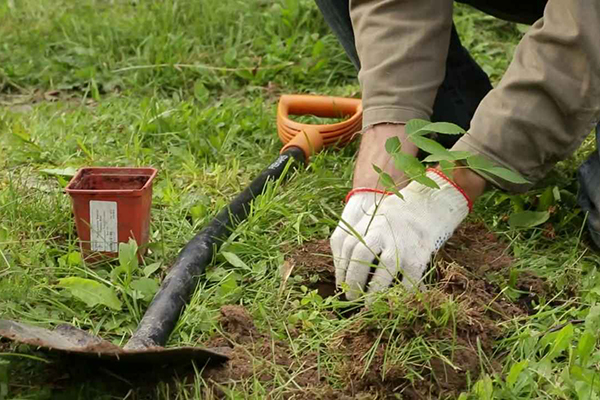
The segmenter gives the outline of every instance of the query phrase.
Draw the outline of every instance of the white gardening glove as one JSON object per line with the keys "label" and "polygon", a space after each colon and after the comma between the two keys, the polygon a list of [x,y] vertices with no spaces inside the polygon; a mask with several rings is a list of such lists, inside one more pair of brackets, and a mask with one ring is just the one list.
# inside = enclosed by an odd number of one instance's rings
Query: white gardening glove
{"label": "white gardening glove", "polygon": [[[366,188],[358,188],[351,191],[346,198],[346,205],[342,213],[341,219],[330,239],[330,244],[333,255],[341,254],[343,245],[348,237],[353,235],[352,230],[374,205],[380,203],[385,193],[384,191]],[[336,282],[340,282],[344,280],[345,272],[338,269],[336,264]]]}
{"label": "white gardening glove", "polygon": [[[345,235],[341,246],[332,238],[332,248],[336,273],[336,283],[338,287],[345,283],[349,286],[349,291],[345,296],[350,300],[357,299],[363,291],[370,294],[387,288],[400,272],[403,278],[402,282],[408,290],[419,284],[432,255],[442,246],[468,214],[472,205],[466,194],[438,170],[429,169],[426,176],[435,181],[441,189],[432,189],[414,181],[400,191],[404,199],[394,195],[385,196],[382,201],[372,206],[354,227],[355,231],[362,236],[360,240],[354,235]],[[373,266],[375,269],[367,289],[366,284]]]}

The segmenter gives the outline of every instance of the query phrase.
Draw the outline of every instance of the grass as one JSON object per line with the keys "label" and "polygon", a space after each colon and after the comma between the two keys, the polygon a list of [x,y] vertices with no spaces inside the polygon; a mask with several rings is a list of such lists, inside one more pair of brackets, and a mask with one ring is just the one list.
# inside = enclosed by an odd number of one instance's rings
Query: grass
{"label": "grass", "polygon": [[[275,107],[280,93],[312,93],[350,96],[359,94],[355,71],[310,0],[263,1],[213,0],[196,1],[10,0],[0,3],[0,218],[0,316],[46,326],[69,322],[122,345],[133,331],[148,300],[141,298],[117,311],[101,305],[88,307],[59,285],[59,279],[74,276],[105,282],[124,299],[132,299],[121,282],[110,278],[116,263],[84,264],[81,259],[68,198],[61,192],[67,178],[48,171],[92,165],[152,165],[160,170],[154,191],[152,217],[152,254],[145,259],[145,265],[160,264],[149,277],[158,283],[181,247],[276,155],[280,147],[276,134]],[[560,164],[550,177],[527,195],[508,196],[492,190],[478,205],[470,222],[479,221],[505,243],[514,260],[507,269],[473,275],[459,263],[440,266],[443,278],[466,276],[471,284],[489,282],[509,305],[523,305],[529,312],[491,320],[493,297],[482,311],[468,294],[448,292],[450,284],[432,283],[430,291],[412,296],[395,287],[367,310],[341,318],[345,304],[338,299],[320,296],[313,288],[318,273],[292,274],[283,288],[281,274],[297,248],[330,237],[349,188],[356,143],[340,151],[326,150],[287,182],[270,188],[256,201],[249,219],[238,227],[221,250],[203,285],[198,288],[169,341],[169,346],[217,343],[224,338],[240,344],[234,362],[250,366],[245,372],[223,380],[201,371],[187,371],[164,382],[139,385],[124,383],[129,378],[103,372],[97,377],[81,376],[71,369],[67,380],[41,360],[55,360],[33,348],[0,343],[0,399],[99,398],[253,398],[326,397],[342,391],[357,398],[409,397],[413,396],[484,399],[597,398],[599,394],[597,341],[600,287],[599,263],[583,229],[584,217],[575,205],[575,169],[590,149],[589,141],[574,157]],[[487,17],[471,8],[457,6],[455,21],[465,44],[496,83],[508,64],[523,28]],[[560,190],[549,223],[534,229],[514,230],[507,223],[507,215],[523,209],[536,209],[547,188]],[[241,333],[226,313],[230,305],[243,306],[254,326]],[[473,326],[494,320],[498,327],[494,340],[484,341],[484,331],[472,333]],[[521,284],[532,276],[546,287],[541,293]],[[461,375],[461,384],[445,387],[452,377]],[[461,354],[469,360],[457,364]]]}

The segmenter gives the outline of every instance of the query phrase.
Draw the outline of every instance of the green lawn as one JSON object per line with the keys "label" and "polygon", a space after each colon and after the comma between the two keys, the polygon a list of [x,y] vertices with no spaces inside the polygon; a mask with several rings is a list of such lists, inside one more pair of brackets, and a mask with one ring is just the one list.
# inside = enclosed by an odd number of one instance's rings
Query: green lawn
{"label": "green lawn", "polygon": [[[525,196],[511,196],[495,191],[487,193],[467,222],[436,259],[427,292],[411,294],[394,287],[367,309],[348,311],[348,304],[324,293],[331,285],[331,263],[326,240],[335,228],[350,182],[356,142],[341,151],[326,150],[314,158],[306,169],[288,174],[288,180],[272,186],[254,203],[251,215],[226,242],[170,337],[169,346],[230,346],[232,359],[224,369],[167,371],[147,376],[132,376],[131,371],[112,371],[57,358],[30,347],[0,341],[0,399],[82,399],[341,398],[372,399],[395,398],[529,399],[533,398],[596,399],[600,396],[599,353],[596,346],[600,324],[600,264],[584,229],[584,216],[577,207],[575,169],[592,147],[590,141],[572,158],[560,164],[546,180]],[[62,192],[70,171],[83,166],[152,166],[159,169],[153,196],[151,253],[133,275],[161,282],[180,248],[272,160],[281,146],[276,134],[275,109],[281,93],[309,93],[359,97],[356,73],[310,0],[147,0],[0,0],[0,316],[47,327],[66,321],[121,345],[127,341],[152,296],[137,294],[112,273],[119,261],[88,265],[81,260],[69,198]],[[496,83],[500,78],[524,29],[459,6],[454,17],[463,41]],[[87,305],[58,284],[65,277],[84,277],[112,289],[122,303],[121,309]],[[550,221],[533,229],[514,229],[507,223],[511,214],[524,210],[550,211]]]}

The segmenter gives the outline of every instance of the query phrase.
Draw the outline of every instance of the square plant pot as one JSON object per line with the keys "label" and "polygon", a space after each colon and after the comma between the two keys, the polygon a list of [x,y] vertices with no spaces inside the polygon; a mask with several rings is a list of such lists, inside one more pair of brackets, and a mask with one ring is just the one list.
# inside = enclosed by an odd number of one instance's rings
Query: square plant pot
{"label": "square plant pot", "polygon": [[134,238],[141,250],[140,255],[145,251],[149,238],[150,216],[152,197],[152,184],[158,170],[152,168],[90,167],[80,169],[67,186],[65,190],[71,196],[77,232],[85,256],[88,260],[92,254],[113,257],[118,255],[119,243],[128,242],[130,238]]}

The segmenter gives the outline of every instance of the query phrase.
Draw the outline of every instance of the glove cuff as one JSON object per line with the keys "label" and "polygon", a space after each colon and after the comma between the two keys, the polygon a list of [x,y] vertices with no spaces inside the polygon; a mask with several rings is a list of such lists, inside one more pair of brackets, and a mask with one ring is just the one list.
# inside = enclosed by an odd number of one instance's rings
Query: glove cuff
{"label": "glove cuff", "polygon": [[[452,186],[465,198],[470,213],[473,207],[473,203],[469,197],[463,189],[439,170],[433,168],[429,168],[425,171],[430,172],[435,174]],[[370,188],[355,188],[348,192],[345,199],[345,203],[349,203],[348,202],[352,196],[358,193],[376,193],[384,195],[392,195],[393,193],[385,190]]]}
{"label": "glove cuff", "polygon": [[469,210],[469,214],[471,212],[473,207],[473,203],[469,197],[464,190],[442,172],[439,170],[432,168],[428,168],[426,173],[433,173],[435,174],[455,188],[465,199]]}
{"label": "glove cuff", "polygon": [[378,189],[370,188],[355,188],[348,192],[345,199],[345,203],[349,203],[348,202],[353,195],[359,193],[376,193],[384,195],[390,195],[394,193]]}

